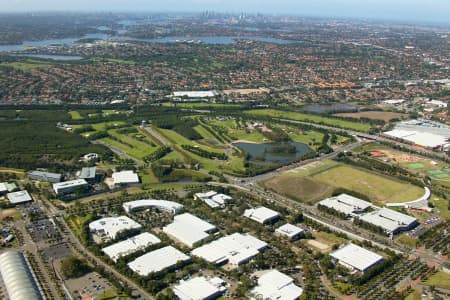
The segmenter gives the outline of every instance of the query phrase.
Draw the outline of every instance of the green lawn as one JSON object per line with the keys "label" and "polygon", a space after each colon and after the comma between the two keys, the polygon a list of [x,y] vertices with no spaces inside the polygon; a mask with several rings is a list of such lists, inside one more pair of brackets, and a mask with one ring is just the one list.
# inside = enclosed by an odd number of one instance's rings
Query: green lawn
{"label": "green lawn", "polygon": [[346,165],[339,165],[335,167],[313,175],[312,178],[336,187],[339,187],[354,191],[368,196],[372,201],[382,204],[390,202],[405,202],[415,200],[424,194],[424,190],[421,188],[413,185],[406,182],[402,182],[394,178],[384,176],[357,168]]}
{"label": "green lawn", "polygon": [[430,200],[431,204],[432,202],[436,208],[439,209],[440,213],[440,215],[442,218],[447,220],[450,221],[450,211],[448,208],[448,202],[450,200],[446,200],[442,199],[432,196],[432,199]]}
{"label": "green lawn", "polygon": [[79,120],[84,119],[78,111],[69,111],[69,115],[70,114],[72,119],[75,120]]}
{"label": "green lawn", "polygon": [[450,290],[450,274],[440,271],[430,277],[425,283],[425,284],[430,286],[434,286],[445,289]]}
{"label": "green lawn", "polygon": [[26,62],[4,62],[0,63],[0,66],[9,67],[23,71],[29,71],[35,69],[44,68],[48,68],[52,66],[51,64],[44,62],[36,60],[26,60]]}
{"label": "green lawn", "polygon": [[250,110],[243,113],[256,116],[267,116],[277,118],[282,118],[300,121],[315,123],[344,128],[365,132],[367,132],[371,128],[371,124],[348,121],[340,119],[326,117],[315,115],[300,113],[296,112],[282,111],[270,109],[263,109],[259,110]]}

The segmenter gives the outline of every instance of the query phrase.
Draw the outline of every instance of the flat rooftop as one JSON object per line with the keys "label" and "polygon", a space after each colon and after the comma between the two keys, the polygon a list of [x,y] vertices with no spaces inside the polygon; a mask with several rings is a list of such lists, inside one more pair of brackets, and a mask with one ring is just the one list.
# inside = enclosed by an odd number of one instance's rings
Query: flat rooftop
{"label": "flat rooftop", "polygon": [[303,294],[303,289],[294,284],[294,280],[290,277],[282,273],[277,270],[271,270],[262,275],[258,280],[258,284],[251,292],[252,296],[251,299],[257,299],[280,300],[294,300],[299,298]]}
{"label": "flat rooftop", "polygon": [[176,202],[164,200],[144,199],[143,200],[139,200],[123,203],[123,207],[126,212],[129,213],[136,210],[139,210],[151,208],[156,208],[158,209],[167,211],[175,214],[179,212],[183,209],[183,205]]}
{"label": "flat rooftop", "polygon": [[224,237],[195,249],[191,253],[191,254],[202,258],[211,263],[220,264],[227,262],[238,265],[242,262],[244,262],[250,259],[269,246],[268,244],[248,234],[235,233]]}
{"label": "flat rooftop", "polygon": [[271,209],[261,206],[262,207],[248,209],[244,211],[244,216],[251,219],[255,221],[263,224],[279,218],[280,214],[277,212]]}
{"label": "flat rooftop", "polygon": [[279,227],[275,230],[276,232],[277,233],[286,236],[290,238],[293,238],[301,234],[301,233],[305,231],[301,228],[291,224],[287,223]]}
{"label": "flat rooftop", "polygon": [[115,262],[120,258],[132,254],[136,252],[144,249],[152,245],[158,244],[162,241],[153,234],[146,232],[140,234],[123,241],[116,243],[102,249],[103,252]]}
{"label": "flat rooftop", "polygon": [[226,284],[223,280],[218,277],[207,278],[205,277],[196,277],[186,281],[182,281],[177,285],[173,289],[176,296],[181,300],[193,300],[191,299],[199,300],[214,299],[218,297],[226,291]]}
{"label": "flat rooftop", "polygon": [[330,256],[339,261],[343,265],[359,271],[363,272],[370,268],[370,267],[383,260],[383,257],[373,252],[353,244],[350,243],[343,246],[337,250],[330,254]]}
{"label": "flat rooftop", "polygon": [[112,177],[114,184],[128,184],[139,183],[139,178],[137,174],[134,171],[128,170],[127,171],[115,172],[112,175]]}
{"label": "flat rooftop", "polygon": [[193,247],[194,244],[203,240],[210,236],[207,234],[216,230],[215,226],[189,213],[183,213],[185,214],[176,215],[173,222],[163,228],[163,232],[174,238],[189,247]]}
{"label": "flat rooftop", "polygon": [[175,248],[171,246],[166,247],[162,248],[152,251],[141,256],[129,263],[128,264],[129,268],[141,276],[147,276],[149,273],[162,271],[163,270],[175,266],[179,262],[189,261],[191,258]]}
{"label": "flat rooftop", "polygon": [[118,233],[123,231],[136,229],[137,230],[143,228],[140,224],[130,218],[126,216],[120,216],[118,217],[108,217],[97,220],[90,223],[89,226],[90,231],[96,233],[103,235],[106,235],[112,239],[115,239]]}
{"label": "flat rooftop", "polygon": [[364,221],[380,227],[384,229],[388,234],[394,232],[403,228],[407,228],[417,222],[417,219],[408,215],[386,208],[381,208],[379,209],[365,214],[360,216],[359,218]]}
{"label": "flat rooftop", "polygon": [[18,204],[26,202],[32,201],[32,199],[29,193],[25,190],[21,191],[20,191],[9,193],[6,195],[11,204]]}
{"label": "flat rooftop", "polygon": [[361,212],[372,206],[371,203],[349,195],[345,194],[340,194],[340,195],[333,197],[325,199],[319,202],[319,204],[345,214],[348,215],[353,215],[359,212]]}

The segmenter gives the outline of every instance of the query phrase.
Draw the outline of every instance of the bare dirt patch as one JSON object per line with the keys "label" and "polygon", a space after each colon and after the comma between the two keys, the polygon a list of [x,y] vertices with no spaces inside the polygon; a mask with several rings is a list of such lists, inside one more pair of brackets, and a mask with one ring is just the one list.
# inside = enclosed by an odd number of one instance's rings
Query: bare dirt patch
{"label": "bare dirt patch", "polygon": [[344,117],[354,118],[357,119],[364,118],[376,120],[382,120],[386,122],[388,122],[393,119],[399,119],[406,118],[409,116],[406,114],[398,113],[394,112],[374,111],[362,111],[364,112],[350,113],[341,113],[335,114],[335,116]]}

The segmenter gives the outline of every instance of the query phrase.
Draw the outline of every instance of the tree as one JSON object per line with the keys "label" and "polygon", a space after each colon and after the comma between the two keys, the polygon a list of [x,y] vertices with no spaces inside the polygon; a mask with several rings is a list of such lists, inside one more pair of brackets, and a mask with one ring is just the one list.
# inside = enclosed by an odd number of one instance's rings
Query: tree
{"label": "tree", "polygon": [[66,258],[61,261],[61,270],[63,275],[67,278],[77,278],[82,276],[91,271],[91,270],[86,261],[73,256],[71,256]]}

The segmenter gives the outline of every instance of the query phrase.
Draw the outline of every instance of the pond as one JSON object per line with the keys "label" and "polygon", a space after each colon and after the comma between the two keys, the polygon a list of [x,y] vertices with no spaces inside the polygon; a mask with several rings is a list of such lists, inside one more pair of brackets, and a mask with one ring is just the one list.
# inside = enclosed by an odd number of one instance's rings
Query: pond
{"label": "pond", "polygon": [[356,112],[358,111],[358,107],[349,104],[335,103],[337,104],[321,105],[308,105],[303,107],[302,110],[307,112],[318,113],[330,113],[330,114],[342,112]]}
{"label": "pond", "polygon": [[304,155],[310,153],[312,150],[306,144],[298,142],[291,142],[283,144],[275,143],[259,143],[237,142],[232,144],[245,151],[249,154],[249,159],[255,163],[264,164],[272,163],[281,164],[287,164],[299,159]]}
{"label": "pond", "polygon": [[61,55],[56,55],[36,54],[17,54],[19,55],[14,55],[17,56],[26,57],[35,58],[52,60],[59,61],[72,61],[81,60],[84,58],[80,56],[73,56],[67,55],[69,56]]}

